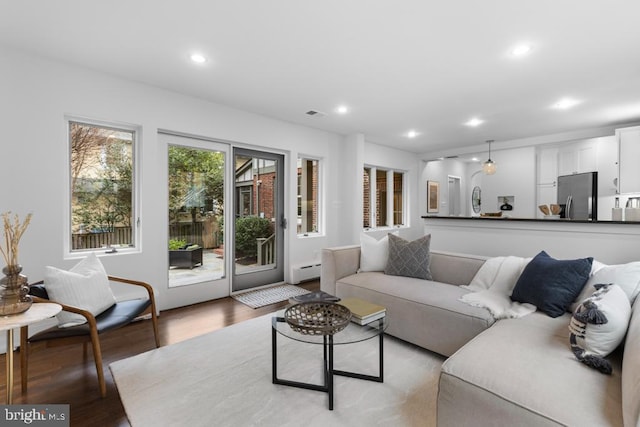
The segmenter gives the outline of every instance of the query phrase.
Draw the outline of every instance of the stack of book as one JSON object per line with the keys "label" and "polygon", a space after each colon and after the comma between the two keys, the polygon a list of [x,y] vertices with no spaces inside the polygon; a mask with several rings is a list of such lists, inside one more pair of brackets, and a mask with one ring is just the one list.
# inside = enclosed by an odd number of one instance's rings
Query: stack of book
{"label": "stack of book", "polygon": [[318,291],[305,294],[292,297],[288,300],[292,304],[298,304],[308,302],[337,302],[341,299],[323,291]]}
{"label": "stack of book", "polygon": [[365,325],[375,320],[378,320],[386,315],[386,308],[382,306],[362,300],[355,298],[346,298],[339,302],[340,304],[345,306],[352,312],[352,321],[360,325]]}

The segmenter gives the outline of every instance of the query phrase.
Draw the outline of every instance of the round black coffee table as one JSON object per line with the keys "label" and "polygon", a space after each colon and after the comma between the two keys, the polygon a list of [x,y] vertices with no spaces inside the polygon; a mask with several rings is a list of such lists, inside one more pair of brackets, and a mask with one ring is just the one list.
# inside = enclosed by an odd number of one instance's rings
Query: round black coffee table
{"label": "round black coffee table", "polygon": [[[321,335],[305,334],[295,331],[286,321],[284,317],[284,311],[280,311],[272,320],[272,382],[276,384],[324,392],[328,393],[329,401],[329,409],[333,411],[333,376],[337,375],[383,383],[383,340],[384,332],[389,325],[386,317],[375,320],[364,326],[351,322],[342,330],[334,334]],[[277,338],[278,334],[299,342],[322,345],[324,358],[324,384],[320,385],[280,379],[277,375]],[[333,345],[347,345],[375,338],[379,337],[379,375],[373,375],[337,370],[333,369]]]}

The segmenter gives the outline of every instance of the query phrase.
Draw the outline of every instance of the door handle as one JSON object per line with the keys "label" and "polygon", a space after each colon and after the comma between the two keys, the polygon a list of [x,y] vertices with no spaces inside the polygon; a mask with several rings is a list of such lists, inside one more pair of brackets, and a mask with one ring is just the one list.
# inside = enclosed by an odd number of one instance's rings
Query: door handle
{"label": "door handle", "polygon": [[288,224],[287,219],[286,219],[283,214],[281,217],[281,227],[284,229],[286,229]]}
{"label": "door handle", "polygon": [[566,211],[565,218],[570,219],[571,219],[571,215],[570,211],[572,203],[572,197],[571,195],[567,197],[566,208],[565,207]]}

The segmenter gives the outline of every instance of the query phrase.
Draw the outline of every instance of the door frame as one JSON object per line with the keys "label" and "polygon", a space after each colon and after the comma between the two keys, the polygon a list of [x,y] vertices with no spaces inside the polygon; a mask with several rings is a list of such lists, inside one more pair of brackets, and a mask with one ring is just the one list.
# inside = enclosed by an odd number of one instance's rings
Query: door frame
{"label": "door frame", "polygon": [[462,197],[461,178],[460,176],[448,175],[448,202],[449,216],[457,216],[462,215],[463,210],[462,207]]}
{"label": "door frame", "polygon": [[[286,261],[285,242],[287,235],[285,231],[287,221],[285,195],[287,190],[286,179],[286,162],[287,158],[285,154],[273,151],[267,151],[256,148],[247,148],[240,146],[232,146],[231,154],[232,176],[232,209],[228,209],[229,226],[225,227],[230,233],[230,239],[225,239],[226,244],[231,239],[232,243],[228,253],[231,266],[229,271],[230,275],[230,295],[261,287],[284,283]],[[237,196],[235,176],[235,161],[237,155],[256,157],[276,161],[276,176],[277,190],[274,220],[276,239],[276,259],[275,268],[263,269],[256,269],[255,271],[237,274],[235,259],[235,224],[237,201]]]}

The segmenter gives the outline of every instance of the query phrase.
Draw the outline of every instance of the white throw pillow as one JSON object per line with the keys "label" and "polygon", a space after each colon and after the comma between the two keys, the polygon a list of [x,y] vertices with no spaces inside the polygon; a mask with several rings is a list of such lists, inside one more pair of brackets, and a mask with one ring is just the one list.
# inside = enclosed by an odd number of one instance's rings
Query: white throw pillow
{"label": "white throw pillow", "polygon": [[598,285],[598,289],[578,306],[572,317],[569,327],[571,348],[578,360],[609,375],[612,370],[610,363],[604,358],[616,349],[625,337],[631,315],[631,307],[627,295],[618,285]]}
{"label": "white throw pillow", "polygon": [[[388,260],[388,234],[378,240],[373,237],[366,234],[362,233],[360,237],[361,250],[360,259],[360,267],[358,272],[377,271],[384,271]],[[397,235],[397,231],[391,234]]]}
{"label": "white throw pillow", "polygon": [[601,284],[607,284],[611,283],[616,284],[624,291],[632,306],[640,291],[640,262],[632,262],[627,264],[615,265],[606,265],[599,263],[598,267],[588,280],[583,289],[570,309],[574,312],[580,302],[584,300],[596,291],[594,285]]}
{"label": "white throw pillow", "polygon": [[[117,302],[110,287],[106,271],[98,258],[92,253],[68,271],[49,266],[45,270],[45,287],[50,298],[61,303],[86,310],[97,316]],[[68,327],[85,323],[86,319],[78,314],[62,311],[56,316],[60,327]]]}

